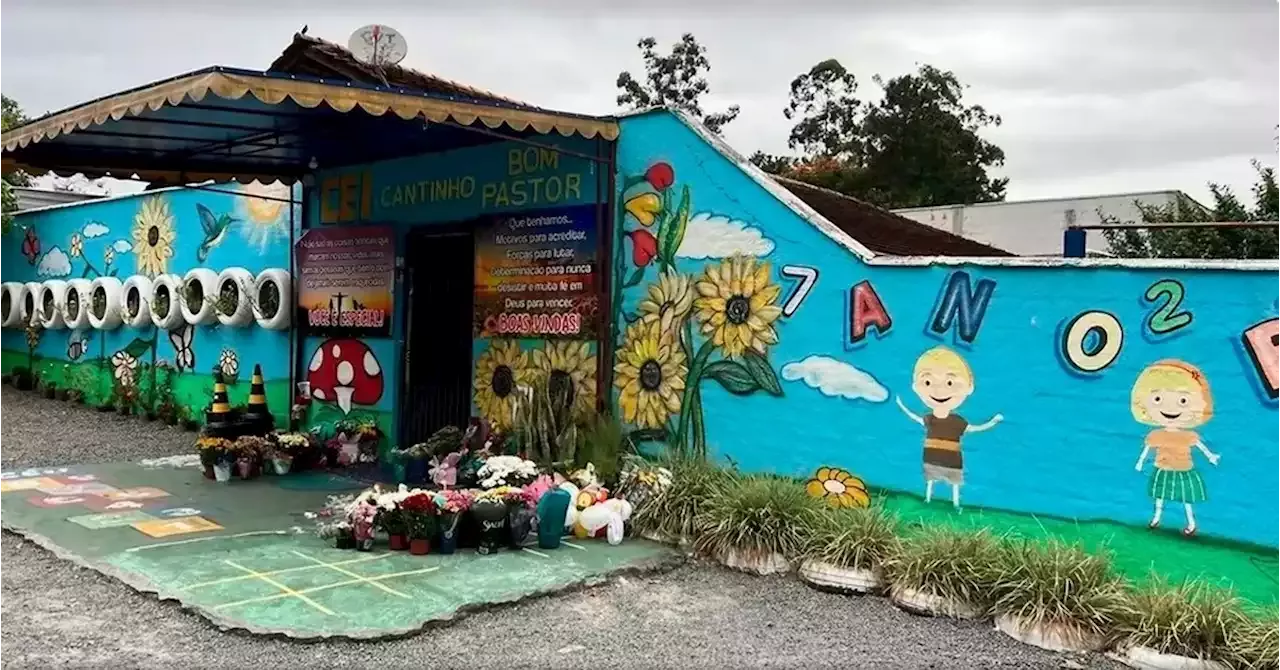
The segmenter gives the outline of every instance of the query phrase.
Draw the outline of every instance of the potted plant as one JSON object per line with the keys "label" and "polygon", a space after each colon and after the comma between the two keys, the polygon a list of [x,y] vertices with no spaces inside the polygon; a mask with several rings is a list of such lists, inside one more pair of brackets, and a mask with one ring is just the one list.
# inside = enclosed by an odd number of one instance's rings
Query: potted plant
{"label": "potted plant", "polygon": [[388,534],[390,550],[404,550],[408,549],[407,525],[406,514],[401,504],[406,496],[401,496],[396,493],[384,493],[379,496],[377,504],[378,508],[375,524]]}
{"label": "potted plant", "polygon": [[418,443],[403,451],[401,455],[405,470],[405,481],[410,484],[419,484],[426,481],[429,455],[429,451],[426,443]]}
{"label": "potted plant", "polygon": [[284,475],[288,474],[292,471],[293,463],[293,457],[285,449],[278,446],[269,444],[266,448],[265,455],[265,459],[271,466],[271,472],[277,475]]}
{"label": "potted plant", "polygon": [[946,616],[956,618],[977,618],[989,608],[992,568],[1000,559],[1000,547],[995,538],[985,530],[974,532],[945,527],[928,526],[904,540],[897,551],[884,562],[884,573],[890,585],[889,596],[894,604],[911,613],[929,616]]}
{"label": "potted plant", "polygon": [[335,443],[339,453],[339,464],[348,465],[358,462],[360,453],[360,439],[359,435],[360,423],[352,419],[341,419],[334,424],[335,435],[330,442]]}
{"label": "potted plant", "polygon": [[405,498],[400,504],[409,540],[409,550],[412,555],[426,555],[430,550],[430,542],[436,531],[438,510],[432,495],[426,492],[416,492]]}
{"label": "potted plant", "polygon": [[696,520],[717,491],[733,482],[736,475],[700,458],[682,458],[670,462],[667,467],[671,475],[669,484],[660,488],[643,506],[637,508],[633,524],[643,537],[655,541],[681,545],[690,543],[697,533]]}
{"label": "potted plant", "polygon": [[531,530],[534,517],[533,509],[529,505],[523,490],[519,489],[513,489],[504,496],[504,501],[507,506],[507,525],[509,533],[509,546],[514,549],[521,549]]}
{"label": "potted plant", "polygon": [[1262,662],[1261,654],[1247,648],[1252,628],[1267,629],[1274,639],[1275,622],[1273,617],[1254,622],[1246,614],[1238,597],[1230,591],[1216,588],[1205,582],[1188,580],[1175,585],[1157,579],[1130,594],[1127,608],[1117,623],[1118,638],[1113,655],[1130,667],[1140,668],[1196,670],[1225,670],[1229,667],[1275,667],[1274,650],[1270,662]]}
{"label": "potted plant", "polygon": [[864,594],[877,591],[885,585],[881,565],[897,546],[897,518],[877,506],[869,508],[838,509],[820,517],[807,540],[799,575],[802,581],[816,589],[847,594]]}
{"label": "potted plant", "polygon": [[373,546],[375,522],[379,514],[379,507],[372,495],[366,495],[360,497],[353,505],[349,514],[349,519],[352,529],[357,551],[371,551]]}
{"label": "potted plant", "polygon": [[487,458],[477,471],[480,487],[486,489],[505,486],[518,487],[532,482],[538,475],[538,469],[535,463],[517,456],[492,456]]}
{"label": "potted plant", "polygon": [[233,445],[228,439],[216,437],[204,436],[198,439],[196,443],[201,462],[205,469],[205,477],[224,483],[229,481],[231,476],[231,465]]}
{"label": "potted plant", "polygon": [[243,480],[255,479],[260,473],[263,454],[267,446],[265,439],[257,436],[242,436],[235,441],[236,460],[237,472]]}
{"label": "potted plant", "polygon": [[358,445],[358,463],[369,463],[378,461],[378,447],[382,437],[382,432],[372,419],[358,422],[354,430],[356,441]]}
{"label": "potted plant", "polygon": [[15,367],[11,374],[14,387],[19,390],[31,390],[34,385],[34,379],[29,368],[25,367]]}
{"label": "potted plant", "polygon": [[351,523],[345,519],[341,519],[318,524],[316,532],[321,539],[334,539],[336,549],[356,549],[356,542]]}
{"label": "potted plant", "polygon": [[439,537],[437,544],[437,552],[443,554],[451,554],[455,552],[458,545],[458,535],[461,520],[470,508],[472,503],[472,497],[468,492],[456,490],[447,490],[437,493],[436,505],[439,511],[438,527]]}
{"label": "potted plant", "polygon": [[792,559],[801,554],[810,531],[822,510],[820,501],[808,495],[803,486],[791,480],[762,475],[746,477],[733,481],[715,492],[695,521],[698,528],[697,549],[713,556],[727,567],[762,575],[790,571]]}
{"label": "potted plant", "polygon": [[309,457],[314,451],[311,438],[307,434],[297,433],[277,433],[274,438],[278,448],[291,458],[290,469],[295,472],[303,470],[310,465]]}

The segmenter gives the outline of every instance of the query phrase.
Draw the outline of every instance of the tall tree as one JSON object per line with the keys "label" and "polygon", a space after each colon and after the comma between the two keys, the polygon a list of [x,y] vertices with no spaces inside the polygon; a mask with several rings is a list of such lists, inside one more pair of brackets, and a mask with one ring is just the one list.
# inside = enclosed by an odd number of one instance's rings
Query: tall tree
{"label": "tall tree", "polygon": [[857,79],[835,59],[824,60],[792,81],[790,102],[783,115],[795,122],[788,143],[802,155],[794,159],[760,154],[752,158],[763,167],[781,168],[783,174],[852,195],[885,207],[910,207],[1003,200],[1007,179],[990,178],[987,171],[1003,164],[1004,151],[978,135],[983,129],[1000,125],[1001,119],[978,105],[968,105],[963,99],[964,87],[954,73],[923,64],[916,72],[885,80],[878,75],[872,79],[884,92],[879,100],[869,104],[856,97]]}
{"label": "tall tree", "polygon": [[[1263,228],[1113,229],[1102,230],[1110,252],[1116,256],[1136,258],[1237,258],[1277,258],[1279,252],[1277,226]],[[1254,161],[1259,178],[1253,189],[1254,204],[1251,208],[1244,205],[1230,189],[1216,184],[1209,185],[1214,202],[1212,209],[1206,209],[1184,198],[1159,206],[1138,204],[1142,222],[1122,222],[1138,226],[1142,223],[1234,221],[1276,221],[1279,202],[1275,170]],[[1101,212],[1103,223],[1122,224],[1116,216]]]}
{"label": "tall tree", "polygon": [[701,98],[711,91],[704,74],[711,69],[705,47],[699,44],[692,33],[686,33],[672,47],[669,55],[660,55],[656,50],[656,39],[647,36],[638,42],[644,64],[645,74],[643,83],[637,80],[627,71],[620,72],[615,84],[620,91],[616,99],[617,104],[633,110],[662,105],[680,108],[697,118],[713,132],[718,134],[723,126],[736,118],[740,110],[736,104],[722,112],[706,113],[701,106]]}

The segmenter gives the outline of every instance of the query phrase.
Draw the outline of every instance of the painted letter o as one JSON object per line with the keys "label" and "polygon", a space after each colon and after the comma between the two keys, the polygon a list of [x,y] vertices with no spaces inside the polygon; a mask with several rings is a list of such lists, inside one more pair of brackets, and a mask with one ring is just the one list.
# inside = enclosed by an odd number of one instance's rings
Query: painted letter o
{"label": "painted letter o", "polygon": [[[1088,311],[1077,316],[1067,324],[1062,342],[1064,358],[1074,368],[1083,372],[1098,372],[1111,365],[1119,355],[1122,347],[1124,334],[1122,326],[1115,316],[1103,311]],[[1086,350],[1085,343],[1090,333],[1094,333],[1100,342],[1092,351]]]}

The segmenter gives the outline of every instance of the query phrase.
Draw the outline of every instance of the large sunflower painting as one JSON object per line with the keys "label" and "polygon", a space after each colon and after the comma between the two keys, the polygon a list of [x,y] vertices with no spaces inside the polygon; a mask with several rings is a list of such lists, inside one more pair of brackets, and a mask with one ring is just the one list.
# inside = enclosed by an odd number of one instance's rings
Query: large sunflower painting
{"label": "large sunflower painting", "polygon": [[646,322],[641,321],[631,325],[627,330],[623,344],[617,352],[615,385],[620,389],[619,405],[624,420],[645,429],[663,429],[668,417],[680,412],[688,371],[685,354],[669,333],[664,333],[658,320]]}
{"label": "large sunflower painting", "polygon": [[136,258],[138,272],[152,278],[166,272],[168,259],[174,256],[174,244],[176,237],[173,218],[167,201],[160,196],[152,196],[144,199],[134,219],[134,225],[132,230],[133,246]]}
{"label": "large sunflower painting", "polygon": [[770,264],[747,257],[724,259],[720,264],[708,266],[696,285],[700,297],[695,301],[696,317],[702,324],[701,333],[706,336],[729,357],[738,357],[748,348],[763,356],[768,346],[778,342],[778,336],[773,324],[783,312],[775,303],[780,293],[780,286],[770,282]]}
{"label": "large sunflower painting", "polygon": [[506,340],[493,340],[488,348],[479,357],[476,364],[474,383],[474,400],[480,415],[487,420],[496,431],[504,432],[512,427],[514,410],[518,399],[518,387],[529,380],[529,354],[521,350],[518,342]]}
{"label": "large sunflower painting", "polygon": [[548,342],[541,348],[532,350],[529,377],[534,380],[545,382],[552,397],[561,399],[569,405],[574,416],[584,416],[596,409],[596,379],[597,357],[591,350],[590,342],[564,341],[560,342]]}

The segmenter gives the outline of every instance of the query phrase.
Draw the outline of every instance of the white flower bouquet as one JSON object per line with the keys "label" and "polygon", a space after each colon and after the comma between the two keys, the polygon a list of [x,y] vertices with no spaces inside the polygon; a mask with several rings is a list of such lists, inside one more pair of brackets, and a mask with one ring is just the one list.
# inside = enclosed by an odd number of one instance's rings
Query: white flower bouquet
{"label": "white flower bouquet", "polygon": [[522,486],[531,482],[537,477],[538,473],[537,465],[533,462],[516,456],[491,456],[482,464],[477,472],[481,487],[487,489],[505,486]]}

